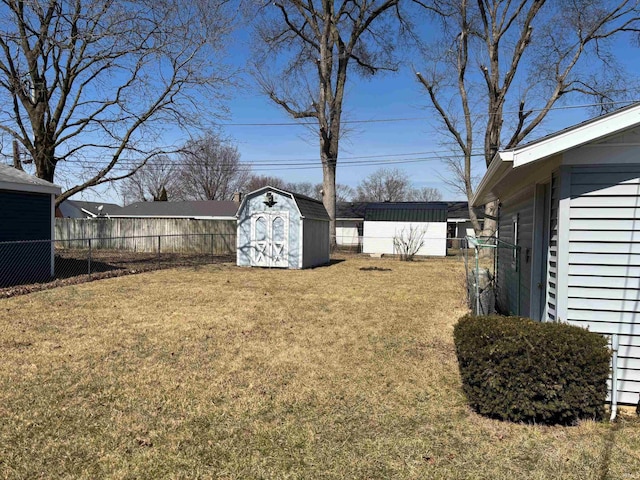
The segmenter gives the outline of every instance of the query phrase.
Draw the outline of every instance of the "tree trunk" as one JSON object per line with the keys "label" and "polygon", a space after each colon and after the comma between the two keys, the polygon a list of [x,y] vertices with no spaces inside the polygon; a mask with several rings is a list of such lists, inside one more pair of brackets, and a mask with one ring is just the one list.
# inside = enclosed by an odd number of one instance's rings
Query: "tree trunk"
{"label": "tree trunk", "polygon": [[51,150],[50,152],[46,151],[41,151],[37,152],[33,159],[36,167],[36,176],[42,179],[53,183],[56,165],[54,160],[55,156],[54,155],[53,148],[49,148],[45,150]]}
{"label": "tree trunk", "polygon": [[323,170],[323,203],[330,217],[330,247],[333,249],[336,245],[336,223],[335,219],[336,205],[336,161],[327,160],[323,154],[322,156]]}
{"label": "tree trunk", "polygon": [[498,200],[490,202],[485,205],[485,215],[482,233],[482,236],[489,237],[494,236],[497,230],[498,204]]}

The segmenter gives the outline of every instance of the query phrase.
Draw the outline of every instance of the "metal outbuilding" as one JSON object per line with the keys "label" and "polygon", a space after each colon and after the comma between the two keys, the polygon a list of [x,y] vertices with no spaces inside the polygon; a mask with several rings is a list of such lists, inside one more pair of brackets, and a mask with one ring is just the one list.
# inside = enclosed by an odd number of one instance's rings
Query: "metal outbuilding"
{"label": "metal outbuilding", "polygon": [[302,195],[267,186],[245,195],[236,215],[238,224],[237,237],[237,265],[297,269],[308,268],[329,263],[330,251],[330,218],[321,201]]}
{"label": "metal outbuilding", "polygon": [[363,252],[373,254],[398,254],[395,242],[398,238],[406,240],[413,235],[420,245],[415,255],[426,256],[446,256],[447,206],[446,202],[383,202],[369,204],[365,211],[364,225]]}

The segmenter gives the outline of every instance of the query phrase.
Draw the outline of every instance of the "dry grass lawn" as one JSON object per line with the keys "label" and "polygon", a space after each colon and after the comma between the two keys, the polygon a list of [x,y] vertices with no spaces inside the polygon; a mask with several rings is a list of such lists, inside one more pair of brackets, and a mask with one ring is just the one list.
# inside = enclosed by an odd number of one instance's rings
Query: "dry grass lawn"
{"label": "dry grass lawn", "polygon": [[[616,425],[588,422],[569,428],[517,425],[481,418],[469,410],[462,396],[452,340],[452,324],[464,313],[461,260],[449,259],[410,263],[352,257],[339,264],[307,271],[241,269],[228,265],[160,271],[50,290],[0,301],[0,478],[111,478],[340,479],[635,479],[640,478],[640,424],[629,415]],[[362,270],[373,266],[391,271]]]}

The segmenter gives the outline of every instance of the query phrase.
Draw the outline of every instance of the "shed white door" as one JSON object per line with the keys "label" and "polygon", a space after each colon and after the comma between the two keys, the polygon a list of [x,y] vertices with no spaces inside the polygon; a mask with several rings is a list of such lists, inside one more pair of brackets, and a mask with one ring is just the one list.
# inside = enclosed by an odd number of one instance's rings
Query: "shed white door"
{"label": "shed white door", "polygon": [[287,246],[288,232],[288,216],[287,212],[269,213],[265,212],[252,215],[252,238],[253,252],[252,265],[256,266],[288,268]]}

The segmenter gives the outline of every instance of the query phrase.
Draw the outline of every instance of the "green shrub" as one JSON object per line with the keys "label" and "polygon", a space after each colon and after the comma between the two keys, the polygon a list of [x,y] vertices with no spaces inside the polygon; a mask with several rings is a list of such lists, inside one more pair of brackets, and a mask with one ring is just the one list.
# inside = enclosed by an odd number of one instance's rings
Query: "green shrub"
{"label": "green shrub", "polygon": [[519,422],[553,424],[573,424],[579,419],[602,419],[607,393],[607,379],[609,374],[610,354],[605,337],[578,327],[565,324],[542,323],[523,318],[494,316],[476,317],[468,315],[460,319],[454,330],[454,338],[464,392],[470,404],[478,413],[494,418]]}

